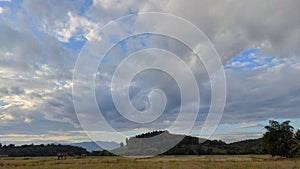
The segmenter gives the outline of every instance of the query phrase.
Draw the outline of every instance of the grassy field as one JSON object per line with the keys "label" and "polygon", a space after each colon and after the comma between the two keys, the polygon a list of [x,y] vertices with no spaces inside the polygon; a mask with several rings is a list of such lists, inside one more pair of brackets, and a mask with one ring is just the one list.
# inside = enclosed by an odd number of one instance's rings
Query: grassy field
{"label": "grassy field", "polygon": [[36,157],[32,158],[22,157],[16,158],[4,157],[0,158],[0,169],[30,169],[34,168],[41,169],[199,169],[248,169],[300,169],[300,159],[273,159],[269,156],[263,155],[244,155],[240,156],[236,155],[212,155],[210,156],[169,156],[146,158],[142,158],[134,159],[136,158],[113,157],[89,157],[78,159],[70,157],[65,160],[56,160],[56,157]]}

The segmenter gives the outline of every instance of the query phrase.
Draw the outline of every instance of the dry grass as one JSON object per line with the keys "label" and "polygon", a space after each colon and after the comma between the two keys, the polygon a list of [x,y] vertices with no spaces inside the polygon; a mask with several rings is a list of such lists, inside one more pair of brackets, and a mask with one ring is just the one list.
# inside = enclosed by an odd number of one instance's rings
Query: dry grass
{"label": "dry grass", "polygon": [[222,156],[215,155],[211,156],[170,156],[147,158],[135,158],[113,157],[90,157],[79,159],[73,158],[69,158],[66,160],[58,160],[54,157],[46,157],[24,158],[0,158],[0,169],[30,169],[34,168],[41,169],[300,169],[300,159],[286,159],[274,160],[269,157],[271,156],[261,155],[244,155],[240,156],[234,155],[226,155]]}

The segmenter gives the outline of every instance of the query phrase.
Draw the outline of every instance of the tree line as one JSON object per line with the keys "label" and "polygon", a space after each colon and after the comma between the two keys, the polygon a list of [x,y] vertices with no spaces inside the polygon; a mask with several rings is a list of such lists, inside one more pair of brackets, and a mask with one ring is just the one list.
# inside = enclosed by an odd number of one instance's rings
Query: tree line
{"label": "tree line", "polygon": [[[300,148],[300,131],[294,129],[294,127],[290,125],[290,121],[285,121],[281,123],[277,121],[271,120],[267,126],[265,126],[266,131],[262,138],[240,141],[229,144],[219,140],[207,140],[195,137],[189,136],[172,134],[167,131],[156,131],[145,133],[126,139],[126,145],[122,144],[120,148],[110,151],[105,151],[107,150],[89,152],[84,148],[68,145],[53,144],[29,145],[15,146],[14,144],[6,145],[0,145],[0,156],[56,156],[57,153],[64,152],[74,156],[84,154],[92,156],[113,156],[114,154],[123,155],[129,154],[132,155],[150,155],[155,154],[167,145],[171,143],[172,140],[179,140],[179,142],[172,148],[165,152],[157,154],[160,155],[202,155],[225,154],[271,154],[272,156],[293,157],[300,154],[299,152]],[[156,137],[158,139],[152,139]]]}
{"label": "tree line", "polygon": [[[172,134],[167,131],[156,131],[145,133],[126,139],[126,145],[122,144],[121,148],[117,149],[113,151],[117,154],[124,155],[150,155],[159,153],[161,148],[169,144],[170,144],[170,140],[174,139],[181,140],[177,145],[160,155],[202,155],[225,154],[270,154],[273,156],[292,157],[299,155],[300,143],[300,131],[294,129],[294,127],[290,125],[290,121],[285,121],[281,123],[277,121],[270,120],[268,125],[265,127],[266,131],[262,138],[240,141],[228,144],[222,141],[218,140],[204,140],[200,138],[189,136],[185,136]],[[157,139],[153,138],[157,137]]]}
{"label": "tree line", "polygon": [[[247,140],[231,143],[226,143],[220,140],[207,140],[196,137],[172,134],[167,131],[152,131],[154,132],[145,133],[126,139],[126,145],[112,151],[117,154],[124,155],[154,155],[152,154],[159,155],[212,155],[219,154],[217,155],[234,154],[264,154],[266,153],[262,148],[260,143],[262,139],[255,139]],[[181,140],[174,147],[170,149],[165,152],[161,153],[161,148],[170,144],[170,139],[174,139]],[[156,139],[152,139],[149,141],[144,138],[148,138],[155,137],[161,134],[165,135]]]}
{"label": "tree line", "polygon": [[68,153],[68,155],[74,155],[88,154],[89,152],[85,149],[84,148],[67,145],[63,145],[57,144],[59,145],[54,144],[50,144],[44,145],[45,144],[36,145],[32,144],[28,145],[15,146],[14,144],[10,144],[8,145],[3,145],[5,146],[0,145],[0,155],[3,156],[8,156],[17,157],[21,156],[24,157],[28,156],[32,157],[37,156],[56,156],[58,152],[59,153],[64,152]]}

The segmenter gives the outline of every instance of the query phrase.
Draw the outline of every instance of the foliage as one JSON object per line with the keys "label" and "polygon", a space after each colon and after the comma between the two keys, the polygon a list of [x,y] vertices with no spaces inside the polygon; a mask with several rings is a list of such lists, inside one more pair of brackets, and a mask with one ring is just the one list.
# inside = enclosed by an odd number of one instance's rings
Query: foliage
{"label": "foliage", "polygon": [[297,153],[299,154],[300,146],[300,130],[297,130],[295,134],[295,138],[296,144],[294,149],[297,149],[295,151],[299,150],[298,151]]}
{"label": "foliage", "polygon": [[88,154],[89,152],[85,149],[84,148],[67,145],[57,145],[53,144],[43,145],[45,144],[37,145],[33,145],[35,144],[28,145],[16,146],[13,144],[11,144],[7,146],[5,145],[1,147],[0,148],[0,155],[4,155],[16,157],[24,156],[22,157],[29,156],[56,156],[57,153],[64,152],[68,153],[70,155],[75,155]]}
{"label": "foliage", "polygon": [[[116,149],[111,152],[105,150],[89,152],[86,149],[79,147],[67,145],[57,145],[53,144],[43,145],[29,145],[15,146],[14,144],[6,145],[0,145],[0,155],[17,156],[54,156],[59,152],[66,152],[70,155],[78,155],[85,154],[95,156],[114,156],[114,154],[123,155],[129,154],[132,155],[151,155],[155,154],[166,155],[202,155],[243,154],[261,154],[268,153],[273,156],[277,155],[285,157],[293,157],[300,150],[300,129],[294,133],[294,128],[289,123],[291,122],[287,121],[281,123],[271,120],[269,125],[265,127],[267,130],[263,137],[258,139],[246,140],[228,144],[219,140],[207,140],[191,136],[171,134],[167,131],[155,131],[141,134],[130,138],[126,138],[126,146],[122,143],[123,147]],[[167,145],[172,145],[176,142],[176,146],[163,153],[158,153]]]}
{"label": "foliage", "polygon": [[293,157],[298,149],[296,145],[297,144],[294,133],[294,127],[290,125],[290,121],[285,121],[281,123],[280,123],[276,121],[270,120],[268,126],[265,126],[266,132],[263,136],[262,141],[262,145],[266,152],[272,155],[272,156],[276,156],[276,155],[284,157]]}
{"label": "foliage", "polygon": [[165,132],[168,132],[166,131],[153,131],[151,132],[143,133],[139,135],[136,135],[135,138],[148,138],[156,136],[161,134]]}
{"label": "foliage", "polygon": [[116,155],[106,150],[102,150],[104,151],[93,151],[89,154],[92,156],[114,156]]}
{"label": "foliage", "polygon": [[[195,137],[183,135],[170,134],[168,131],[155,131],[153,132],[145,133],[126,139],[127,146],[122,147],[112,151],[115,153],[121,155],[148,155],[159,154],[161,149],[160,147],[172,143],[170,140],[179,140],[175,146],[169,150],[163,153],[162,155],[202,155],[225,154],[261,154],[263,153],[260,143],[261,139],[246,140],[234,143],[228,144],[222,141],[216,140],[207,140]],[[151,141],[146,140],[143,138],[151,139]],[[153,138],[158,137],[157,140]]]}

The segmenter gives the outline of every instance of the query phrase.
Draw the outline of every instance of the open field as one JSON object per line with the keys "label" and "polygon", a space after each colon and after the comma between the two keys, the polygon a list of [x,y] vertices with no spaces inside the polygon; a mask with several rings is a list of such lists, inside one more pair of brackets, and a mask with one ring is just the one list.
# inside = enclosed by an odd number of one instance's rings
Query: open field
{"label": "open field", "polygon": [[78,159],[70,157],[65,160],[56,160],[56,157],[24,157],[12,158],[8,157],[0,158],[0,169],[30,169],[34,168],[41,169],[196,169],[200,168],[207,169],[284,169],[300,169],[300,159],[271,159],[270,156],[264,155],[244,155],[240,156],[236,155],[212,155],[210,156],[169,156],[146,158],[141,158],[137,159],[133,158],[115,157],[89,157]]}

